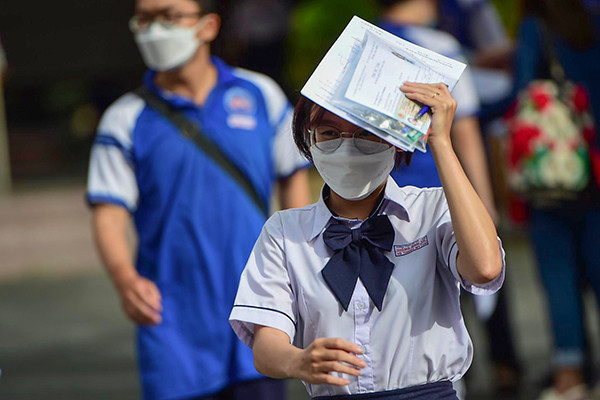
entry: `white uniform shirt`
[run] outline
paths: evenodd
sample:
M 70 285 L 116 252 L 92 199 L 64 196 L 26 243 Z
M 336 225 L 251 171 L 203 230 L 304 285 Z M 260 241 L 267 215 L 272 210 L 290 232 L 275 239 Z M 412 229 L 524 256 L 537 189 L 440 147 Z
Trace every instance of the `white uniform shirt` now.
M 305 384 L 311 397 L 390 390 L 443 380 L 457 380 L 466 372 L 472 360 L 472 344 L 464 324 L 459 303 L 459 285 L 476 294 L 491 294 L 500 288 L 504 279 L 504 265 L 498 277 L 488 284 L 478 285 L 465 281 L 457 272 L 456 259 L 458 252 L 445 196 L 441 188 L 420 189 L 413 187 L 399 188 L 390 177 L 387 183 L 380 213 L 387 214 L 395 230 L 393 250 L 385 255 L 395 264 L 380 313 L 372 302 L 359 278 L 347 312 L 340 305 L 324 281 L 321 271 L 333 254 L 323 241 L 323 232 L 333 217 L 323 200 L 304 208 L 287 210 L 276 213 L 266 223 L 242 275 L 230 322 L 239 338 L 252 348 L 255 324 L 276 328 L 286 333 L 295 346 L 303 349 L 319 337 L 341 337 L 364 348 L 363 358 L 367 365 L 359 377 L 347 376 L 351 385 L 342 387 Z

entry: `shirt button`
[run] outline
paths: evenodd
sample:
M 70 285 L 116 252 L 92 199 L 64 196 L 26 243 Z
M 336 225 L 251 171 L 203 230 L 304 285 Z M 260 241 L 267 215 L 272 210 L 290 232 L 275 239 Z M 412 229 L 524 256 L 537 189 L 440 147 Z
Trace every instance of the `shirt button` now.
M 359 302 L 357 303 L 357 307 L 359 310 L 363 310 L 365 308 L 365 304 L 363 302 Z

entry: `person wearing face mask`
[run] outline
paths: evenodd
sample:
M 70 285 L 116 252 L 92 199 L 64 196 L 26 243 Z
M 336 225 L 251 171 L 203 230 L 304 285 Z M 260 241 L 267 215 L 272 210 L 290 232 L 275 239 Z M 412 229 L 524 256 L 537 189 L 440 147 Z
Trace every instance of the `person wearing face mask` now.
M 281 90 L 270 78 L 250 71 L 233 68 L 210 54 L 210 44 L 218 34 L 220 23 L 215 0 L 137 0 L 130 26 L 143 59 L 149 69 L 145 76 L 143 89 L 121 96 L 105 113 L 100 123 L 91 154 L 87 199 L 93 210 L 93 228 L 100 255 L 120 298 L 124 312 L 137 326 L 137 351 L 144 399 L 285 399 L 285 388 L 281 382 L 266 378 L 255 370 L 250 350 L 237 340 L 227 321 L 242 269 L 266 219 L 274 184 L 278 183 L 281 208 L 302 206 L 308 203 L 307 162 L 296 149 L 291 132 L 292 108 Z M 127 239 L 129 216 L 134 220 L 139 245 L 135 265 Z
M 491 294 L 499 289 L 504 279 L 504 253 L 492 219 L 464 172 L 452 146 L 450 130 L 457 104 L 444 84 L 405 83 L 401 89 L 407 97 L 430 107 L 433 113 L 428 143 L 438 169 L 442 188 L 399 187 L 390 176 L 395 164 L 410 162 L 411 154 L 402 152 L 372 133 L 356 126 L 303 96 L 295 107 L 294 137 L 299 150 L 314 163 L 325 182 L 319 202 L 303 208 L 278 212 L 267 221 L 244 270 L 230 318 L 231 325 L 241 340 L 253 349 L 256 368 L 266 375 L 276 378 L 296 378 L 302 380 L 313 399 L 458 399 L 451 383 L 464 375 L 472 360 L 473 348 L 460 311 L 459 292 L 461 286 L 472 293 Z

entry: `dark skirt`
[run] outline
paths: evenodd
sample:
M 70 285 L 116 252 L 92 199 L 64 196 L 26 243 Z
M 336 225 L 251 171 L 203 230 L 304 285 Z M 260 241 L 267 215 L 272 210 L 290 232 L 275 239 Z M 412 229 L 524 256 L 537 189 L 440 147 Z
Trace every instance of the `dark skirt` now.
M 430 383 L 422 385 L 394 390 L 359 394 L 346 395 L 324 396 L 313 397 L 313 400 L 343 400 L 345 399 L 360 400 L 372 399 L 383 400 L 458 400 L 456 393 L 450 381 L 439 381 L 441 382 Z

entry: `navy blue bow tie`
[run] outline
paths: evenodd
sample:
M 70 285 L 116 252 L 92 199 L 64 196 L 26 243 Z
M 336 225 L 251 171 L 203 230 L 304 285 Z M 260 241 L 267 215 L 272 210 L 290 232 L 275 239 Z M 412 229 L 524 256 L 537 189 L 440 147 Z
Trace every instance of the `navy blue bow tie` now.
M 332 223 L 324 232 L 323 236 L 325 244 L 335 252 L 321 272 L 325 281 L 346 312 L 358 278 L 362 281 L 370 297 L 380 312 L 394 264 L 381 251 L 391 251 L 394 240 L 394 230 L 387 215 L 370 216 L 358 229 L 351 229 L 340 223 Z

